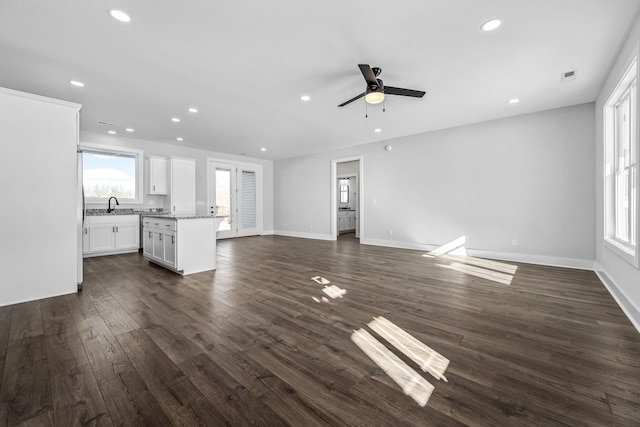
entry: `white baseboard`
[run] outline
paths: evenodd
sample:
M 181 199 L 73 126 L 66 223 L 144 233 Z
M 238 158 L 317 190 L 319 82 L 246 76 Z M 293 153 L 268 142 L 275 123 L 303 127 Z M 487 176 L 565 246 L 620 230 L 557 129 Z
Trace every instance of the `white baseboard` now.
M 640 308 L 636 307 L 626 295 L 622 289 L 608 276 L 601 265 L 595 262 L 595 272 L 624 313 L 631 322 L 638 332 L 640 332 Z
M 587 270 L 593 271 L 594 267 L 594 261 L 578 259 L 527 254 L 509 253 L 504 253 L 471 249 L 467 249 L 467 254 L 470 256 L 505 261 L 509 261 L 549 266 L 567 268 Z
M 298 232 L 283 230 L 274 230 L 273 234 L 281 236 L 294 237 L 310 239 L 325 240 L 336 240 L 331 238 L 331 235 L 327 234 L 308 233 Z
M 260 234 L 264 236 L 265 235 L 275 235 L 274 230 L 265 230 Z
M 590 260 L 586 260 L 545 256 L 513 253 L 504 253 L 466 248 L 466 252 L 470 256 L 505 261 L 509 261 L 551 266 L 567 268 L 594 270 L 594 262 Z M 361 239 L 361 243 L 371 245 L 407 249 L 426 251 L 432 251 L 440 247 L 435 245 L 375 239 Z

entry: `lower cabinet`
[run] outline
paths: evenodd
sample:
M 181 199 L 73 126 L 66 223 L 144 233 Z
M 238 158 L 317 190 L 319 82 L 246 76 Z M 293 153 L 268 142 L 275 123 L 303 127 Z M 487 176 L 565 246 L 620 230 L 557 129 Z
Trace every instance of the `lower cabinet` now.
M 143 255 L 152 262 L 184 275 L 215 269 L 215 238 L 216 234 L 214 218 L 197 218 L 177 219 L 150 217 L 144 217 L 143 222 Z
M 139 215 L 106 215 L 102 216 L 86 216 L 83 231 L 83 255 L 86 257 L 131 252 L 137 252 L 139 247 Z
M 355 211 L 338 211 L 338 232 L 354 231 L 356 227 L 356 218 Z

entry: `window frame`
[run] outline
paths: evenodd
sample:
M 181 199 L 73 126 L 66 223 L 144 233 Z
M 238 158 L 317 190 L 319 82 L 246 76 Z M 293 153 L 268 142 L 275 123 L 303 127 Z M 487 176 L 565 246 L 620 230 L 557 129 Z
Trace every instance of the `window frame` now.
M 638 104 L 639 95 L 638 72 L 638 57 L 636 53 L 630 61 L 618 83 L 603 107 L 604 154 L 603 158 L 604 200 L 604 238 L 605 246 L 620 257 L 637 268 L 640 268 L 640 257 L 638 253 L 638 245 L 640 234 L 638 228 L 639 220 L 638 215 L 639 211 L 638 206 L 640 184 L 637 170 L 639 161 L 639 153 L 640 149 L 638 126 L 640 119 Z M 630 135 L 630 149 L 628 165 L 623 165 L 620 169 L 620 142 L 621 126 L 618 117 L 618 107 L 628 96 L 630 105 L 629 123 Z M 618 237 L 618 212 L 619 204 L 618 177 L 623 169 L 628 170 L 627 187 L 627 200 L 630 205 L 626 216 L 629 240 Z
M 80 152 L 87 151 L 109 154 L 135 156 L 135 198 L 131 199 L 118 199 L 119 205 L 128 205 L 143 204 L 144 198 L 144 192 L 143 188 L 144 182 L 143 164 L 144 154 L 143 150 L 122 147 L 80 142 L 78 150 Z M 86 204 L 103 204 L 107 202 L 109 198 L 86 197 Z

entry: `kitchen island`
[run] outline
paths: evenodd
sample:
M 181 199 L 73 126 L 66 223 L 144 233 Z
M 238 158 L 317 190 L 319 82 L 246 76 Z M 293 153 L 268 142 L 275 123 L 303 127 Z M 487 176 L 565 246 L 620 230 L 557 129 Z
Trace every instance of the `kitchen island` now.
M 142 218 L 143 234 L 143 254 L 149 261 L 182 275 L 186 275 L 216 269 L 216 217 L 201 215 L 153 214 L 144 214 Z

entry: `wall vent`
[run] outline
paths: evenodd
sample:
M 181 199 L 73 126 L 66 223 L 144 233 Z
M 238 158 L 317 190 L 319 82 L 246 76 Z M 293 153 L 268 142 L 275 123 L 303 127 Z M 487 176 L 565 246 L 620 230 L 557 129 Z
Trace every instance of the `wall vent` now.
M 117 127 L 119 125 L 114 123 L 109 122 L 101 121 L 97 121 L 97 123 L 101 125 Z
M 561 81 L 562 83 L 570 81 L 575 80 L 577 75 L 577 70 L 571 70 L 573 71 L 569 71 L 561 73 Z

